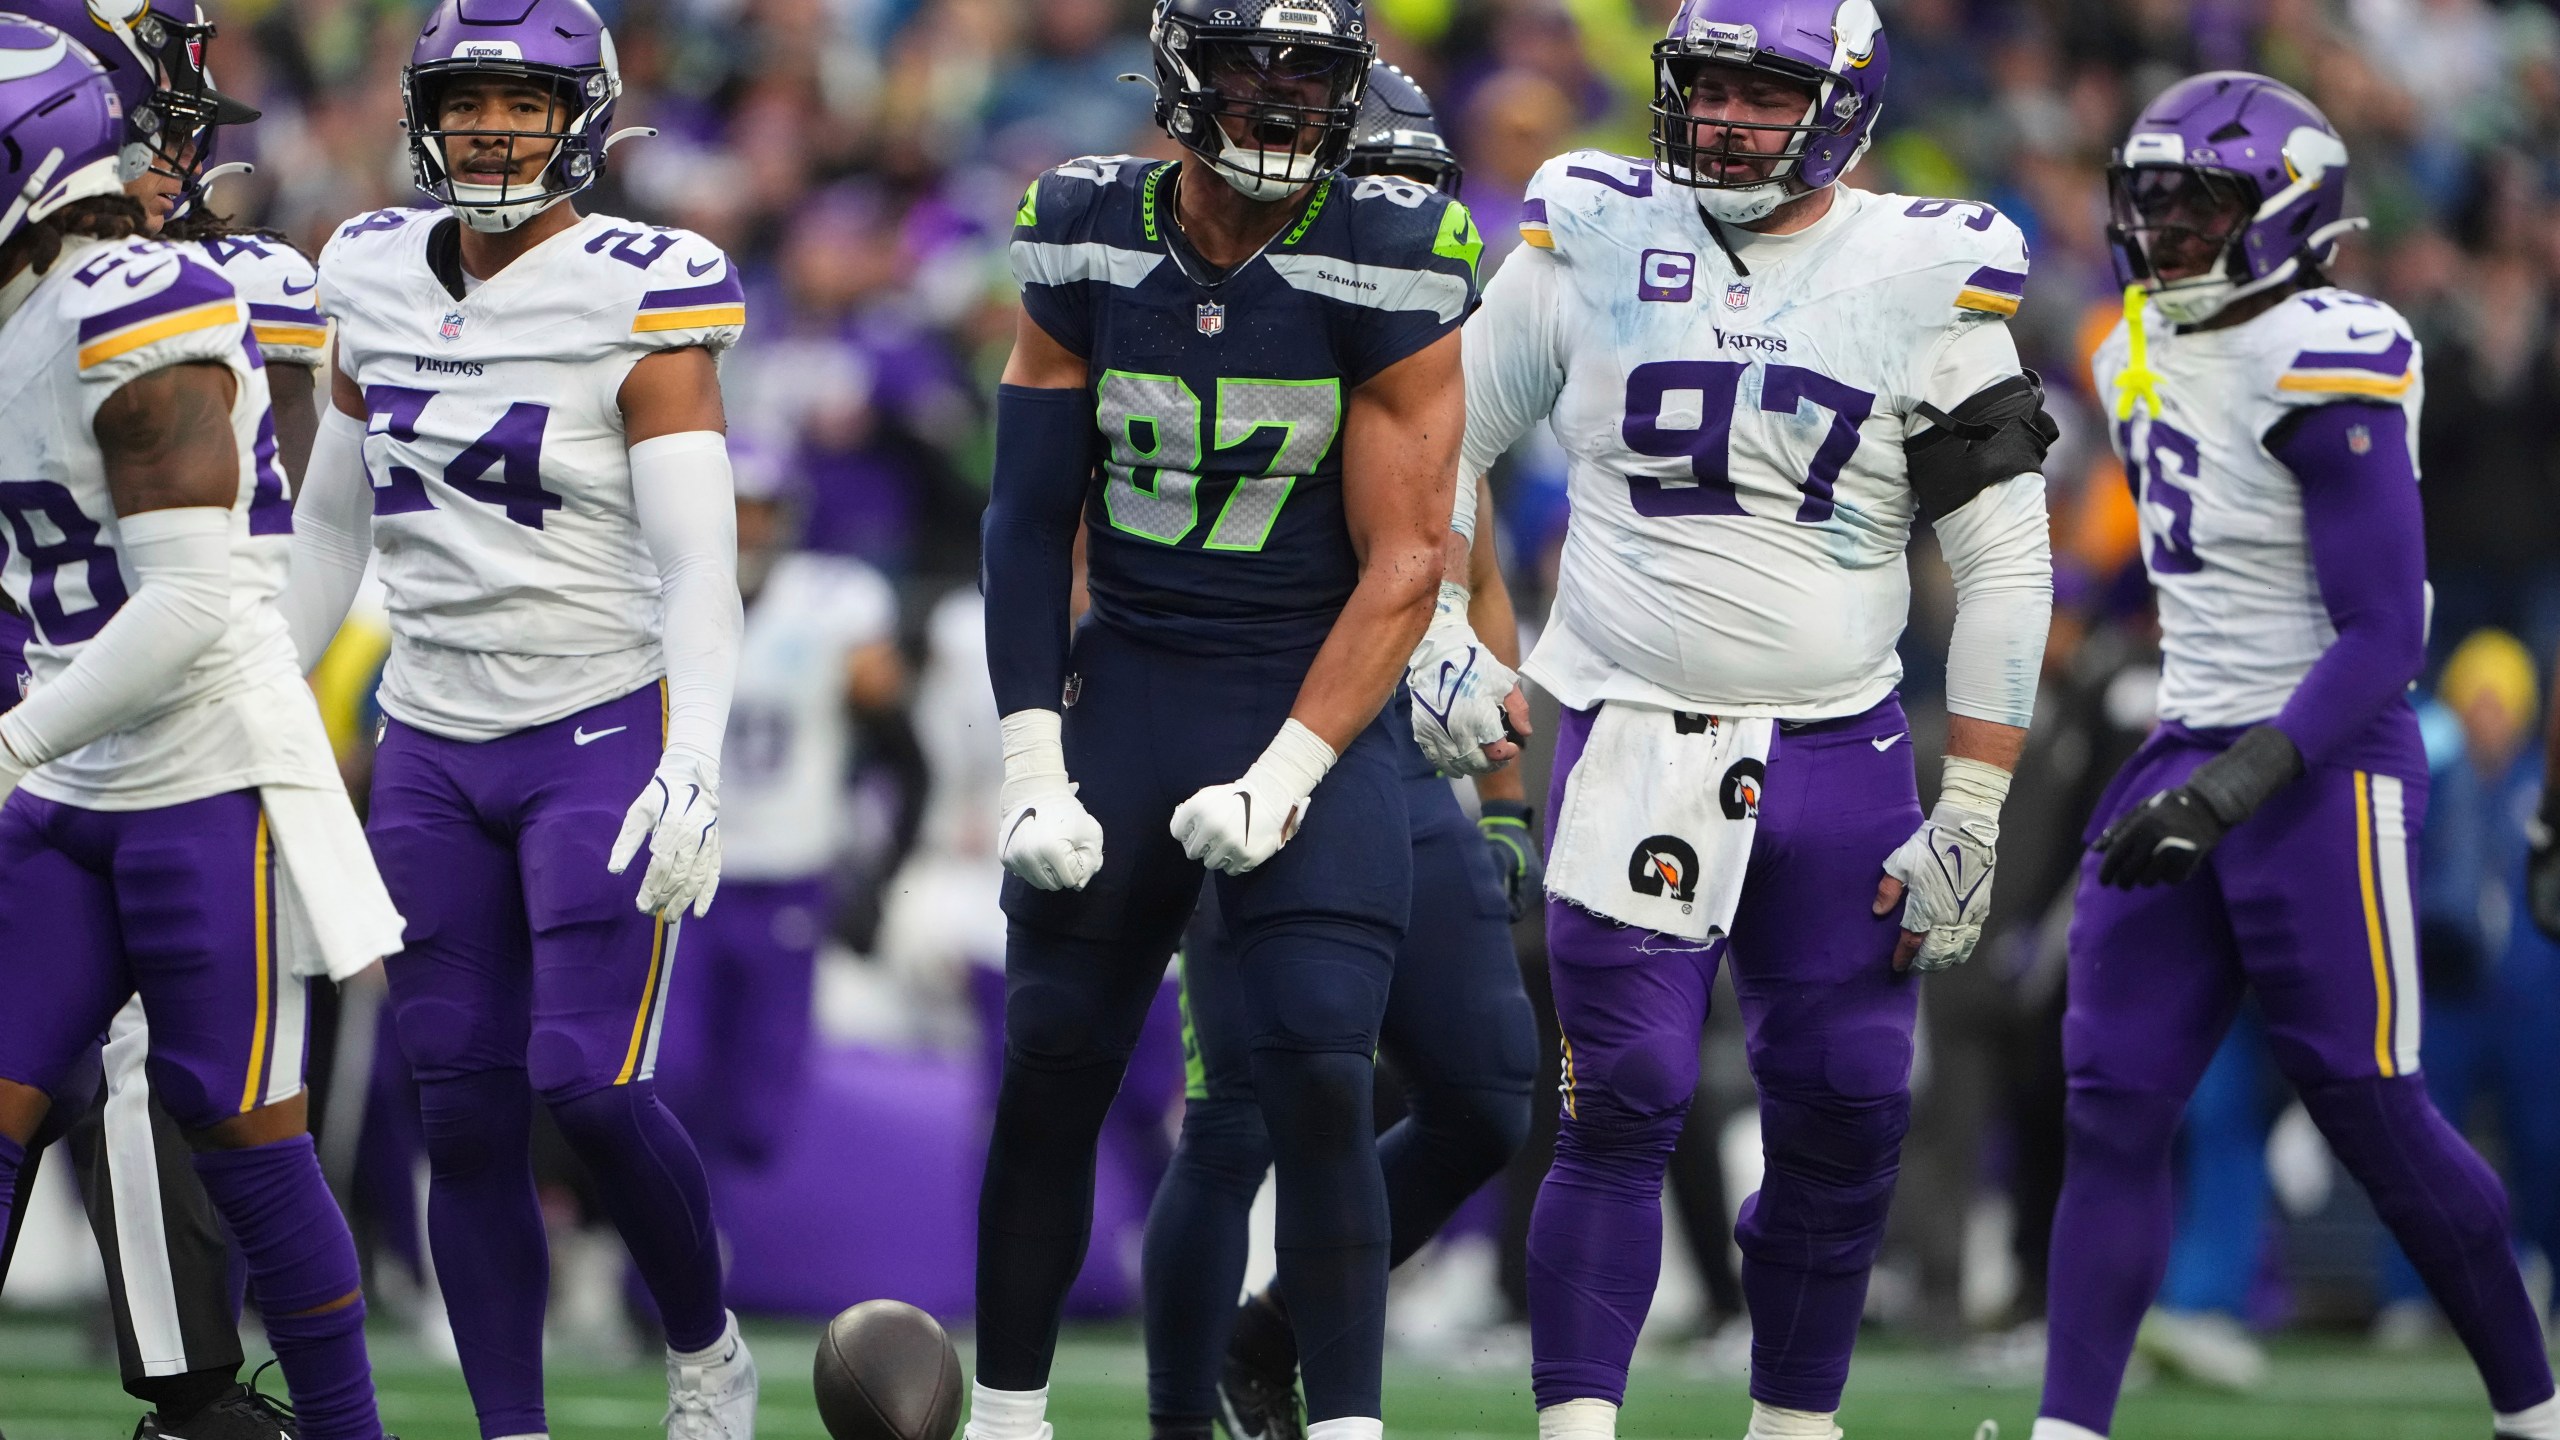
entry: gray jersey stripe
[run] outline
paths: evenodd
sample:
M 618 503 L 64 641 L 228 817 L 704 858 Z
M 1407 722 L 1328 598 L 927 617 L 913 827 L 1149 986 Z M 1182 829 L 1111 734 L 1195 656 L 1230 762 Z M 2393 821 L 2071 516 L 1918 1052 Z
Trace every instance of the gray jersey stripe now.
M 1463 318 L 1470 291 L 1463 277 L 1436 271 L 1360 264 L 1318 255 L 1287 254 L 1264 257 L 1274 270 L 1294 288 L 1341 302 L 1390 311 L 1429 310 L 1445 323 Z
M 1058 243 L 1016 240 L 1010 246 L 1010 263 L 1018 282 L 1025 284 L 1060 285 L 1100 279 L 1124 288 L 1134 288 L 1146 279 L 1166 257 L 1161 254 L 1112 246 L 1098 242 Z

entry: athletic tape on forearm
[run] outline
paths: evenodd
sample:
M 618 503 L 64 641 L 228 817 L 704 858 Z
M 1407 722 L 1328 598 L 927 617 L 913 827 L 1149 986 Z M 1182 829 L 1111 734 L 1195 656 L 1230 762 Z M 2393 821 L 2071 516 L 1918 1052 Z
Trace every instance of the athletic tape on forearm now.
M 1276 792 L 1302 797 L 1310 795 L 1338 758 L 1337 752 L 1301 722 L 1293 718 L 1287 720 L 1248 772 L 1247 780 L 1266 782 Z
M 710 431 L 691 431 L 651 438 L 629 447 L 634 507 L 642 537 L 659 570 L 663 617 L 661 644 L 667 667 L 668 703 L 667 749 L 693 752 L 707 761 L 719 758 L 730 707 L 743 628 L 743 606 L 736 578 L 736 515 L 733 477 L 724 435 Z
M 998 814 L 1008 814 L 1015 808 L 1037 797 L 1065 789 L 1071 783 L 1064 765 L 1062 742 L 1062 715 L 1054 710 L 1031 708 L 1005 715 L 999 720 L 1004 770 L 998 800 Z
M 195 506 L 142 512 L 118 521 L 118 548 L 138 581 L 134 592 L 63 670 L 0 718 L 0 739 L 24 765 L 39 765 L 126 726 L 153 708 L 181 680 L 195 660 L 222 635 L 230 619 L 232 511 L 221 507 Z
M 2011 786 L 2012 772 L 1987 762 L 1951 755 L 1943 760 L 1939 802 L 1997 817 Z
M 336 635 L 358 591 L 369 554 L 373 501 L 362 452 L 366 423 L 328 403 L 317 428 L 311 454 L 294 508 L 290 577 L 279 601 L 304 672 L 314 669 Z

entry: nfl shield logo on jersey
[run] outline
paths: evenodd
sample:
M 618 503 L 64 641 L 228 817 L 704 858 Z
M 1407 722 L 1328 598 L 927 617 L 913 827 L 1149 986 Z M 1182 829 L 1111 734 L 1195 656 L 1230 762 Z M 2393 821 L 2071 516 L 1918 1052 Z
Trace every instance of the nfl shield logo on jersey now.
M 2351 453 L 2360 456 L 2369 453 L 2372 444 L 2369 431 L 2364 425 L 2353 425 L 2346 431 L 2346 444 Z
M 1222 334 L 1225 324 L 1226 307 L 1220 303 L 1203 302 L 1197 306 L 1196 323 L 1200 334 L 1213 337 Z
M 439 335 L 443 340 L 450 341 L 457 338 L 463 325 L 463 314 L 458 310 L 452 310 L 444 316 L 439 328 Z
M 1724 305 L 1729 310 L 1738 312 L 1747 308 L 1750 302 L 1752 287 L 1750 283 L 1741 281 L 1729 282 L 1724 293 Z

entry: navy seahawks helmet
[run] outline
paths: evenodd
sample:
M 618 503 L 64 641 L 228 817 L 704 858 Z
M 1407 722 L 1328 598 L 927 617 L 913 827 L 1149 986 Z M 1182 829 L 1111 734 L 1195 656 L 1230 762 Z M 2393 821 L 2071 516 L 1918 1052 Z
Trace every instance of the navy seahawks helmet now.
M 1283 201 L 1341 164 L 1352 140 L 1375 51 L 1358 0 L 1156 0 L 1150 32 L 1158 124 L 1242 193 L 1264 202 Z
M 1420 86 L 1393 64 L 1382 59 L 1372 62 L 1350 149 L 1341 167 L 1346 176 L 1382 175 L 1412 180 L 1451 195 L 1457 195 L 1464 171 L 1440 133 L 1430 99 Z

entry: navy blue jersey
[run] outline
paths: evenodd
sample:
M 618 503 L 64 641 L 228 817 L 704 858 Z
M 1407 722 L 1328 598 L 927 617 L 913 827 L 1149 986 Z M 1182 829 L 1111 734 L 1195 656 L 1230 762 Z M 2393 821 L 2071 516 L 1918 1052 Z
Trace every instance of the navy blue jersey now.
M 1342 506 L 1340 427 L 1347 392 L 1458 327 L 1475 304 L 1479 238 L 1463 205 L 1405 180 L 1331 177 L 1313 191 L 1302 216 L 1260 255 L 1219 278 L 1178 235 L 1173 218 L 1176 183 L 1210 183 L 1170 162 L 1108 156 L 1077 160 L 1039 176 L 1019 209 L 1010 256 L 1028 315 L 1066 349 L 1086 358 L 1103 460 L 1087 501 L 1088 585 L 1096 620 L 1144 639 L 1194 653 L 1266 653 L 1319 646 L 1358 578 Z

